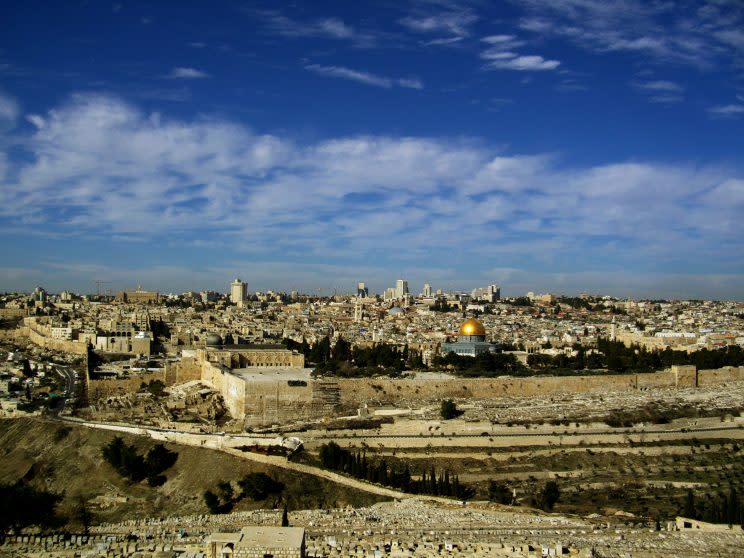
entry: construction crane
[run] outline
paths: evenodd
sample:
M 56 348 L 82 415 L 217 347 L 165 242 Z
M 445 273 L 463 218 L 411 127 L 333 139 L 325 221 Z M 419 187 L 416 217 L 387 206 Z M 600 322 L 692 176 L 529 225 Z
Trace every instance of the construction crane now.
M 97 290 L 97 296 L 101 296 L 101 286 L 111 284 L 111 282 L 109 281 L 95 280 L 94 283 L 96 284 Z

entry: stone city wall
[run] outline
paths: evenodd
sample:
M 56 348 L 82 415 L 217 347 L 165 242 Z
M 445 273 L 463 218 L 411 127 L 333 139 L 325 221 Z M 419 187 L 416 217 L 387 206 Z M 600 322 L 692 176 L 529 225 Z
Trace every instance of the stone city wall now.
M 202 364 L 196 357 L 183 357 L 180 361 L 166 363 L 165 370 L 166 379 L 165 383 L 169 386 L 202 379 Z
M 698 385 L 702 386 L 707 385 L 721 384 L 730 381 L 737 381 L 744 380 L 744 366 L 738 367 L 729 367 L 731 366 L 718 369 L 708 370 L 702 370 L 698 371 Z
M 30 317 L 23 320 L 25 325 L 16 329 L 19 336 L 25 336 L 33 343 L 41 347 L 57 351 L 81 355 L 87 355 L 87 343 L 76 341 L 69 341 L 54 339 L 38 331 L 35 324 Z
M 744 380 L 744 367 L 729 367 L 716 370 L 702 370 L 696 372 L 694 366 L 676 366 L 671 369 L 655 373 L 616 375 L 547 377 L 515 378 L 511 377 L 456 379 L 392 379 L 382 378 L 362 379 L 338 379 L 341 395 L 341 402 L 343 406 L 357 407 L 367 402 L 376 401 L 385 404 L 395 404 L 403 400 L 437 400 L 445 398 L 461 398 L 465 397 L 488 398 L 541 395 L 564 393 L 581 393 L 634 390 L 655 387 L 692 387 L 722 383 L 732 381 Z
M 225 404 L 233 418 L 240 420 L 245 419 L 246 382 L 241 378 L 230 373 L 228 369 L 205 361 L 202 366 L 202 380 L 211 384 L 215 390 L 219 391 L 223 397 Z
M 165 370 L 161 371 L 149 372 L 139 375 L 125 378 L 109 379 L 90 379 L 88 387 L 88 397 L 92 401 L 139 391 L 142 383 L 148 383 L 155 380 L 158 380 L 164 383 L 166 378 Z
M 311 407 L 313 399 L 312 381 L 304 385 L 291 385 L 286 381 L 256 381 L 246 380 L 245 413 L 245 424 L 249 426 L 256 425 L 265 425 L 309 418 L 311 414 Z
M 0 308 L 0 318 L 11 319 L 23 317 L 27 317 L 29 314 L 29 309 L 25 308 Z

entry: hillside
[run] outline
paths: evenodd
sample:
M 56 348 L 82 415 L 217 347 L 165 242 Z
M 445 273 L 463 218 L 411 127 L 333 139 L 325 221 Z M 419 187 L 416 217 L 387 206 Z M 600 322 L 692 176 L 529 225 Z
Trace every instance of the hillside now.
M 208 489 L 214 489 L 219 481 L 236 481 L 251 472 L 265 472 L 286 485 L 283 495 L 291 509 L 323 508 L 348 505 L 357 506 L 368 505 L 384 499 L 321 479 L 240 459 L 214 450 L 171 444 L 165 446 L 179 454 L 174 466 L 165 472 L 167 480 L 163 486 L 152 488 L 145 482 L 133 483 L 121 477 L 101 456 L 101 448 L 114 438 L 114 433 L 32 418 L 0 420 L 0 483 L 10 483 L 22 478 L 36 487 L 65 494 L 59 510 L 70 515 L 81 496 L 88 504 L 93 516 L 92 524 L 151 516 L 163 516 L 208 513 L 202 494 Z M 236 511 L 281 506 L 279 498 L 256 502 L 244 499 L 235 507 Z M 155 444 L 152 440 L 122 434 L 126 444 L 134 444 L 142 454 Z

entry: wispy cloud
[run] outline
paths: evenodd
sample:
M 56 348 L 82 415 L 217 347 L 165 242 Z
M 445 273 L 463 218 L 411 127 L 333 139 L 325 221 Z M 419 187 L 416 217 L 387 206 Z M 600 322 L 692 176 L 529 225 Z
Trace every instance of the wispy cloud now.
M 16 100 L 10 96 L 5 94 L 0 90 L 0 129 L 14 126 L 17 119 L 20 113 L 20 109 Z
M 256 134 L 241 124 L 217 119 L 177 120 L 164 115 L 156 117 L 111 96 L 79 95 L 43 114 L 46 125 L 16 142 L 26 152 L 0 175 L 0 218 L 7 227 L 23 227 L 51 235 L 62 232 L 106 238 L 126 236 L 177 240 L 183 244 L 205 238 L 224 243 L 253 261 L 273 261 L 289 270 L 292 262 L 332 254 L 339 266 L 349 269 L 373 260 L 381 266 L 430 266 L 444 277 L 447 269 L 472 268 L 474 262 L 496 260 L 535 269 L 555 268 L 570 260 L 572 273 L 603 271 L 610 278 L 617 268 L 659 267 L 687 268 L 691 274 L 743 276 L 744 262 L 730 257 L 744 252 L 739 223 L 744 210 L 744 176 L 729 169 L 692 163 L 625 162 L 568 167 L 548 154 L 511 154 L 471 139 L 353 135 L 302 144 L 289 137 Z M 740 281 L 709 289 L 718 296 L 743 295 Z M 489 243 L 466 243 L 475 231 Z M 431 266 L 431 261 L 444 261 L 447 265 Z M 693 255 L 705 252 L 705 262 Z
M 665 80 L 655 80 L 657 81 L 638 82 L 634 82 L 634 86 L 642 90 L 658 92 L 676 93 L 680 93 L 684 91 L 683 87 L 677 83 Z
M 410 16 L 402 18 L 398 22 L 403 26 L 413 31 L 421 33 L 445 33 L 457 37 L 466 37 L 470 35 L 469 27 L 478 20 L 478 16 L 468 10 L 462 10 L 460 11 L 451 11 L 419 17 Z
M 45 119 L 41 116 L 36 114 L 26 114 L 26 120 L 39 129 L 43 129 L 45 127 L 46 123 Z
M 377 33 L 357 29 L 353 26 L 336 17 L 317 18 L 302 20 L 293 19 L 276 10 L 264 10 L 250 12 L 263 20 L 266 29 L 272 33 L 287 37 L 302 38 L 315 38 L 351 41 L 356 47 L 367 48 L 376 46 L 378 39 Z
M 543 71 L 554 70 L 560 66 L 560 61 L 556 60 L 546 59 L 538 55 L 522 55 L 516 51 L 526 43 L 514 35 L 502 34 L 483 37 L 481 41 L 491 46 L 479 54 L 481 58 L 488 61 L 484 67 L 488 69 L 523 71 Z
M 744 44 L 744 11 L 733 2 L 710 2 L 693 11 L 686 3 L 662 2 L 649 2 L 642 0 L 619 0 L 612 2 L 600 0 L 522 0 L 521 5 L 529 12 L 520 20 L 520 28 L 541 37 L 562 36 L 588 50 L 600 53 L 618 51 L 644 55 L 647 61 L 683 64 L 705 67 L 715 65 L 722 57 L 741 61 Z
M 728 104 L 726 105 L 719 105 L 708 108 L 708 113 L 712 116 L 720 118 L 735 118 L 744 115 L 744 104 Z
M 464 37 L 459 36 L 453 37 L 439 38 L 426 41 L 422 43 L 425 46 L 448 46 L 455 45 L 463 41 Z
M 424 88 L 422 81 L 416 78 L 402 78 L 397 80 L 397 82 L 400 87 L 420 90 Z
M 413 89 L 423 89 L 423 85 L 421 81 L 415 78 L 402 78 L 396 79 L 377 75 L 369 72 L 361 71 L 339 66 L 327 66 L 316 64 L 305 65 L 306 70 L 322 75 L 354 81 L 365 84 L 389 89 L 394 86 Z
M 175 67 L 166 77 L 170 79 L 201 79 L 210 77 L 208 73 L 193 68 L 187 67 Z
M 525 42 L 518 39 L 515 35 L 505 34 L 500 34 L 498 35 L 493 35 L 482 37 L 481 41 L 499 48 L 497 50 L 510 50 L 519 48 L 525 44 Z
M 670 104 L 684 101 L 684 87 L 676 82 L 665 80 L 653 80 L 651 81 L 638 81 L 632 82 L 633 87 L 647 95 L 647 99 L 653 103 Z
M 548 59 L 538 55 L 522 55 L 509 51 L 500 51 L 491 50 L 481 53 L 481 57 L 488 61 L 485 67 L 488 69 L 521 71 L 547 71 L 554 70 L 560 66 L 560 61 Z

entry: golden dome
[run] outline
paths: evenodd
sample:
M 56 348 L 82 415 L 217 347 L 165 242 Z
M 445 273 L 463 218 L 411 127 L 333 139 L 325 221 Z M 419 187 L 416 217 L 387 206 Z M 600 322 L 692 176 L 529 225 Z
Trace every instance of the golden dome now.
M 485 336 L 486 332 L 484 327 L 482 323 L 478 320 L 474 318 L 470 318 L 461 324 L 459 331 L 459 335 L 470 336 Z

